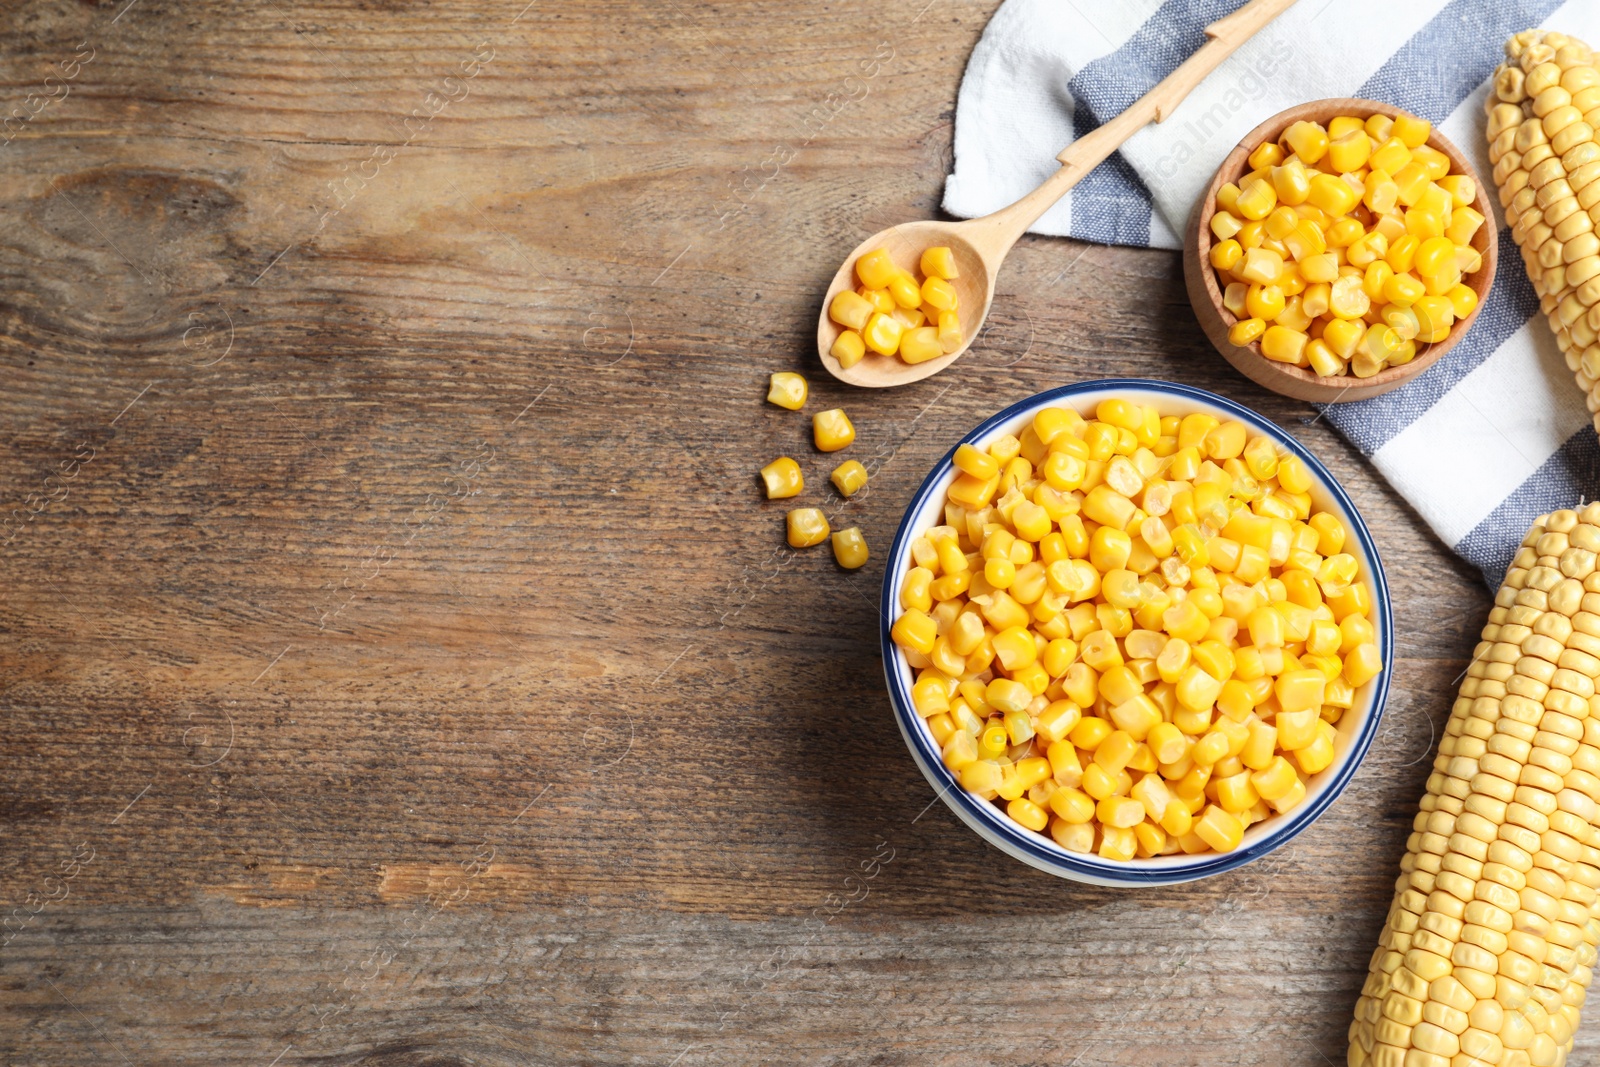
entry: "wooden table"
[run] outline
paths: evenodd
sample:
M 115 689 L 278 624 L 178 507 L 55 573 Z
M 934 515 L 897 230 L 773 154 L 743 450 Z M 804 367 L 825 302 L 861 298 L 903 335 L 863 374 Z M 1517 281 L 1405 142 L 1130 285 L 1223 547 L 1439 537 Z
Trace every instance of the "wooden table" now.
M 1028 237 L 1007 264 L 990 330 L 952 373 L 872 396 L 831 383 L 810 354 L 819 288 L 861 233 L 935 213 L 950 160 L 955 89 L 995 0 L 892 6 L 441 0 L 432 4 L 19 0 L 3 17 L 5 124 L 0 209 L 3 592 L 0 1048 L 5 1064 L 959 1064 L 1336 1064 L 1438 731 L 1490 600 L 1481 583 L 1308 407 L 1266 394 L 1231 371 L 1200 337 L 1173 255 Z M 1064 883 L 1003 858 L 937 805 L 896 734 L 882 686 L 875 617 L 884 553 L 909 494 L 949 443 L 996 408 L 1054 384 L 1119 373 L 1208 386 L 1263 410 L 1328 460 L 1378 533 L 1400 617 L 1394 694 L 1377 744 L 1343 800 L 1291 847 L 1235 874 L 1177 888 L 1121 893 Z M 782 544 L 783 502 L 764 503 L 753 472 L 779 453 L 795 453 L 837 522 L 860 525 L 879 556 L 857 573 Z M 762 402 L 768 374 L 806 372 L 815 410 L 842 404 L 856 420 L 871 486 L 849 504 L 832 497 L 805 418 Z

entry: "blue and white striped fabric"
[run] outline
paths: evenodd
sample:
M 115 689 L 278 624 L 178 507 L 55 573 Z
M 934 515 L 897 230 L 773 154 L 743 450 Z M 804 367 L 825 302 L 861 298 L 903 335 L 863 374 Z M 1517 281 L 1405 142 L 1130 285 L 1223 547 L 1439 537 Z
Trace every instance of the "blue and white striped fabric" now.
M 1034 232 L 1113 244 L 1175 248 L 1190 210 L 1225 155 L 1258 123 L 1289 106 L 1319 98 L 1354 95 L 1390 103 L 1433 121 L 1491 179 L 1484 134 L 1483 102 L 1507 37 L 1541 25 L 1600 44 L 1600 2 L 1582 0 L 1299 0 L 1212 74 L 1165 122 L 1140 132 L 1034 225 Z M 1408 386 L 1379 398 L 1329 406 L 1326 418 L 1363 452 L 1445 542 L 1497 584 L 1533 518 L 1554 508 L 1578 505 L 1600 493 L 1600 446 L 1582 398 L 1555 344 L 1496 203 L 1501 268 L 1493 291 L 1466 340 Z M 1117 114 L 1202 45 L 1204 25 L 1241 7 L 1243 0 L 1139 0 L 1091 5 L 1070 0 L 1006 0 L 976 46 L 960 89 L 955 134 L 955 168 L 946 185 L 944 209 L 961 218 L 986 214 L 1014 201 L 1053 173 L 1060 148 Z

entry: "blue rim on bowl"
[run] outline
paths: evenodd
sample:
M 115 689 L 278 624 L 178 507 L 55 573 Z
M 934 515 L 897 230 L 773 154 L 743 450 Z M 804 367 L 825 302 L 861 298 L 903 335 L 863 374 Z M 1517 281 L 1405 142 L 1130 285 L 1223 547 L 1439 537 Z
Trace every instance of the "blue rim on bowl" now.
M 1034 411 L 1058 403 L 1082 405 L 1112 395 L 1144 394 L 1164 409 L 1178 401 L 1238 420 L 1303 461 L 1315 473 L 1314 499 L 1341 519 L 1354 540 L 1357 557 L 1374 593 L 1372 621 L 1379 637 L 1383 670 L 1360 690 L 1352 714 L 1342 717 L 1336 762 L 1313 779 L 1305 802 L 1285 815 L 1276 815 L 1247 829 L 1243 844 L 1232 853 L 1165 856 L 1122 862 L 1067 851 L 1044 834 L 1032 832 L 1014 822 L 996 805 L 964 790 L 942 762 L 940 750 L 911 701 L 911 669 L 890 637 L 913 538 L 943 519 L 924 520 L 931 508 L 941 507 L 945 490 L 952 478 L 953 445 L 923 481 L 901 520 L 888 559 L 880 601 L 880 638 L 887 685 L 899 729 L 919 768 L 945 804 L 977 834 L 1014 858 L 1059 877 L 1106 886 L 1176 884 L 1230 871 L 1268 854 L 1310 826 L 1346 788 L 1378 732 L 1393 668 L 1393 622 L 1386 577 L 1371 535 L 1346 492 L 1324 465 L 1293 436 L 1252 410 L 1206 390 L 1154 379 L 1098 379 L 1050 389 L 1007 407 L 972 430 L 957 443 L 977 444 L 1011 431 L 1019 434 Z

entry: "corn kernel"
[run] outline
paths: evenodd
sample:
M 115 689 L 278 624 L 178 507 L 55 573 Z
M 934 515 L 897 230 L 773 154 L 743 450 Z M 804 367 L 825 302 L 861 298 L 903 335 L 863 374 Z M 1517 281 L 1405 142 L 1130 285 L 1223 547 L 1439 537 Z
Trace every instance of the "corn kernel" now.
M 867 287 L 875 289 L 886 289 L 891 281 L 901 273 L 900 269 L 894 264 L 886 249 L 879 248 L 868 252 L 858 258 L 855 269 L 860 282 Z
M 948 247 L 936 246 L 924 250 L 921 256 L 919 265 L 922 272 L 926 277 L 951 280 L 959 277 L 958 267 L 952 250 Z
M 1399 139 L 1407 148 L 1416 149 L 1427 141 L 1432 128 L 1430 122 L 1400 111 L 1393 117 L 1392 136 Z
M 1344 680 L 1353 687 L 1358 687 L 1382 671 L 1382 661 L 1376 643 L 1366 642 L 1356 646 L 1346 655 L 1344 669 Z
M 863 358 L 865 353 L 865 343 L 861 335 L 854 330 L 844 329 L 838 336 L 828 351 L 838 362 L 842 368 L 847 369 L 853 366 Z
M 1258 171 L 1264 170 L 1281 163 L 1287 154 L 1282 147 L 1275 143 L 1265 142 L 1252 151 L 1248 158 L 1249 166 Z
M 767 499 L 778 499 L 796 496 L 803 490 L 803 474 L 797 462 L 789 457 L 779 457 L 761 469 L 761 476 L 765 485 Z
M 830 479 L 840 494 L 847 498 L 851 497 L 865 485 L 868 479 L 868 474 L 864 466 L 854 460 L 849 460 L 835 468 L 830 475 Z
M 906 334 L 924 325 L 926 317 L 921 309 L 908 309 L 896 306 L 890 313 L 902 326 Z M 904 358 L 904 334 L 902 344 L 902 358 Z
M 1236 816 L 1215 805 L 1208 805 L 1200 819 L 1194 825 L 1194 831 L 1213 849 L 1219 852 L 1228 852 L 1238 847 L 1242 840 L 1244 828 Z
M 1282 139 L 1284 145 L 1306 164 L 1314 164 L 1323 157 L 1329 146 L 1328 132 L 1319 124 L 1306 121 L 1293 123 L 1284 133 Z
M 1309 339 L 1305 333 L 1282 325 L 1273 325 L 1265 330 L 1261 340 L 1261 353 L 1269 359 L 1292 364 L 1298 364 L 1303 360 L 1307 343 Z
M 1462 319 L 1473 313 L 1477 306 L 1478 298 L 1475 290 L 1464 284 L 1457 284 L 1445 294 L 1451 305 L 1456 319 Z
M 1228 238 L 1212 246 L 1209 258 L 1213 267 L 1224 271 L 1229 270 L 1243 258 L 1243 249 L 1237 241 Z
M 767 400 L 775 405 L 791 410 L 798 410 L 803 407 L 807 398 L 808 388 L 806 380 L 801 375 L 790 372 L 775 372 L 770 376 Z
M 1338 279 L 1339 258 L 1335 253 L 1326 252 L 1319 254 L 1309 255 L 1300 261 L 1301 276 L 1309 283 L 1330 283 Z
M 875 310 L 872 304 L 852 290 L 845 289 L 838 293 L 830 304 L 829 315 L 834 321 L 846 327 L 857 330 L 863 329 Z
M 941 311 L 938 317 L 938 340 L 945 354 L 950 354 L 959 350 L 964 342 L 959 317 L 955 311 Z
M 1307 362 L 1314 373 L 1323 377 L 1331 377 L 1343 374 L 1346 368 L 1346 362 L 1334 352 L 1324 340 L 1318 338 L 1308 343 L 1305 354 Z
M 828 521 L 819 508 L 795 508 L 787 513 L 787 539 L 790 546 L 796 548 L 811 547 L 828 539 L 830 532 Z M 931 642 L 929 648 L 921 651 L 931 651 Z
M 1315 223 L 1309 220 L 1300 220 L 1283 239 L 1285 245 L 1296 262 L 1301 263 L 1309 257 L 1325 254 L 1327 247 L 1324 231 Z
M 900 272 L 890 279 L 886 287 L 890 295 L 898 307 L 909 309 L 918 308 L 922 302 L 922 291 L 913 277 L 909 273 Z
M 904 330 L 904 325 L 892 315 L 875 312 L 868 320 L 861 334 L 866 347 L 882 355 L 891 356 L 897 354 Z
M 1329 311 L 1339 319 L 1358 319 L 1363 317 L 1371 307 L 1371 301 L 1362 286 L 1361 277 L 1347 276 L 1340 278 L 1331 285 L 1329 297 Z
M 1286 302 L 1283 290 L 1275 284 L 1250 284 L 1245 301 L 1245 309 L 1248 316 L 1266 321 L 1273 321 L 1283 312 Z
M 858 287 L 857 293 L 871 304 L 874 310 L 886 314 L 892 314 L 897 306 L 886 289 L 874 289 L 863 285 Z
M 1329 161 L 1335 172 L 1341 173 L 1354 172 L 1367 165 L 1371 150 L 1371 141 L 1363 130 L 1347 132 L 1329 141 L 1327 153 Z
M 1477 188 L 1473 178 L 1467 175 L 1446 175 L 1434 179 L 1437 185 L 1449 195 L 1455 207 L 1469 207 L 1476 200 Z
M 1025 797 L 1020 796 L 1008 802 L 1007 813 L 1012 819 L 1030 830 L 1043 831 L 1050 820 L 1044 810 Z
M 1264 219 L 1277 204 L 1277 194 L 1271 182 L 1264 179 L 1256 179 L 1243 186 L 1236 200 L 1235 209 L 1241 217 L 1255 222 Z
M 1444 236 L 1459 246 L 1469 245 L 1475 235 L 1484 222 L 1484 216 L 1469 206 L 1461 206 L 1452 211 L 1450 223 L 1446 225 Z
M 939 338 L 939 332 L 937 328 L 929 326 L 920 326 L 908 330 L 903 333 L 898 350 L 901 359 L 908 364 L 916 364 L 946 355 L 944 347 Z
M 1259 248 L 1249 250 L 1245 255 L 1243 267 L 1239 270 L 1243 280 L 1267 285 L 1274 284 L 1283 270 L 1283 259 L 1279 254 Z
M 958 297 L 955 288 L 947 281 L 939 277 L 928 277 L 922 284 L 920 292 L 922 302 L 940 311 L 958 311 Z
M 1137 838 L 1131 829 L 1106 826 L 1102 828 L 1101 843 L 1097 853 L 1101 858 L 1121 861 L 1132 860 L 1137 852 Z
M 1215 238 L 1221 242 L 1226 242 L 1239 234 L 1245 224 L 1240 219 L 1227 210 L 1221 210 L 1212 215 L 1210 228 Z
M 1293 206 L 1303 204 L 1306 200 L 1309 189 L 1309 175 L 1303 162 L 1299 158 L 1291 157 L 1281 164 L 1271 167 L 1271 179 L 1280 204 Z
M 821 452 L 832 452 L 845 448 L 855 440 L 855 429 L 843 409 L 831 409 L 816 414 L 813 418 L 814 443 Z
M 1264 319 L 1252 317 L 1243 319 L 1236 323 L 1229 329 L 1228 338 L 1230 343 L 1242 347 L 1259 339 L 1268 327 Z
M 831 533 L 831 541 L 835 558 L 841 567 L 848 569 L 855 569 L 864 565 L 869 559 L 868 547 L 858 527 L 851 528 Z
M 1319 173 L 1311 177 L 1308 201 L 1321 210 L 1331 216 L 1343 215 L 1357 204 L 1358 196 L 1353 187 L 1335 175 Z

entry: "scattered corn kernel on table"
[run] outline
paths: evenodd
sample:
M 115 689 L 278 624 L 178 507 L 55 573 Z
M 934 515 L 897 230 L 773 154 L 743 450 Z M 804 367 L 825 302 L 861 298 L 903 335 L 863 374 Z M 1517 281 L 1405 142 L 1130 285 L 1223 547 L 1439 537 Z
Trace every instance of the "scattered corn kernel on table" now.
M 1026 237 L 1009 259 L 986 333 L 954 369 L 905 389 L 852 391 L 821 372 L 810 339 L 827 275 L 862 234 L 937 211 L 961 67 L 995 3 L 943 0 L 888 16 L 809 3 L 703 6 L 445 3 L 397 10 L 154 0 L 96 8 L 23 1 L 4 15 L 7 96 L 4 240 L 4 626 L 0 655 L 6 848 L 0 856 L 0 1048 L 7 1063 L 414 1064 L 1052 1063 L 1342 1064 L 1347 1031 L 1440 730 L 1490 604 L 1488 591 L 1306 406 L 1262 391 L 1226 366 L 1195 325 L 1176 255 Z M 1379 539 L 1399 620 L 1394 689 L 1379 740 L 1342 800 L 1291 846 L 1229 876 L 1131 893 L 1060 882 L 992 851 L 935 800 L 895 731 L 882 681 L 876 607 L 887 547 L 911 492 L 955 439 L 1000 407 L 1062 382 L 1118 374 L 1208 387 L 1269 414 L 1333 467 Z M 863 531 L 873 558 L 842 571 L 826 546 L 789 551 L 782 517 L 802 504 Z M 799 461 L 803 493 L 767 502 L 755 472 L 781 454 Z M 839 453 L 816 451 L 809 416 L 838 406 L 857 434 Z M 812 391 L 798 414 L 763 401 L 769 374 L 799 370 Z M 854 458 L 871 479 L 845 501 L 827 484 L 830 470 Z M 1597 1048 L 1592 1019 L 1573 1062 Z

